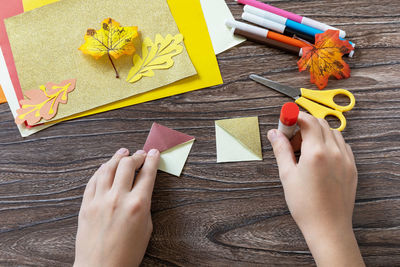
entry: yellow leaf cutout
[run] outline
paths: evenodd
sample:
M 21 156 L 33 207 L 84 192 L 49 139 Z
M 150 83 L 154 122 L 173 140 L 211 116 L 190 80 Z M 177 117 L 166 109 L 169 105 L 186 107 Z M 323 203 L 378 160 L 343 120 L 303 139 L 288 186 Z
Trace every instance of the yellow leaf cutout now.
M 145 38 L 142 44 L 142 57 L 135 54 L 133 58 L 133 63 L 134 65 L 131 69 L 126 80 L 133 83 L 141 79 L 143 76 L 148 77 L 154 77 L 154 70 L 168 69 L 173 66 L 174 62 L 172 58 L 173 57 L 179 54 L 183 51 L 183 46 L 180 44 L 183 40 L 183 34 L 178 34 L 173 37 L 170 33 L 164 38 L 158 33 L 155 38 L 154 44 L 150 38 Z
M 114 20 L 110 18 L 106 18 L 108 19 L 104 19 L 99 30 L 92 29 L 88 29 L 84 37 L 85 43 L 78 48 L 83 52 L 90 55 L 97 59 L 107 54 L 116 72 L 117 78 L 119 77 L 118 73 L 111 58 L 111 56 L 116 59 L 123 55 L 130 55 L 135 52 L 135 48 L 133 43 L 134 39 L 138 36 L 137 26 L 121 27 L 119 23 Z

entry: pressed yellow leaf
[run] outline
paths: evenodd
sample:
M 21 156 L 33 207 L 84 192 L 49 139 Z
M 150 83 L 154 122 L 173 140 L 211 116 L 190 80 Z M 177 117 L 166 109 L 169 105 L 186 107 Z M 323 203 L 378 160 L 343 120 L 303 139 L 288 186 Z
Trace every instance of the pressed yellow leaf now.
M 84 53 L 89 54 L 96 58 L 99 58 L 104 55 L 108 53 L 116 59 L 123 55 L 123 54 L 130 55 L 135 52 L 135 48 L 133 44 L 133 41 L 138 35 L 136 26 L 125 27 L 121 27 L 119 23 L 109 17 L 102 22 L 100 30 L 88 29 L 84 38 L 85 42 L 79 49 Z
M 88 29 L 84 37 L 85 43 L 78 48 L 84 53 L 92 56 L 97 59 L 107 54 L 117 74 L 117 77 L 119 77 L 118 73 L 115 68 L 114 64 L 111 59 L 111 56 L 116 59 L 123 55 L 130 55 L 135 52 L 135 48 L 133 43 L 134 39 L 138 36 L 137 26 L 121 27 L 119 23 L 114 20 L 110 18 L 106 18 L 101 24 L 101 28 L 98 30 L 92 29 Z
M 154 43 L 149 37 L 145 38 L 142 44 L 142 57 L 135 55 L 133 58 L 133 63 L 134 65 L 131 69 L 126 80 L 133 83 L 139 80 L 143 77 L 154 77 L 154 70 L 168 69 L 173 66 L 174 62 L 172 58 L 173 57 L 179 54 L 183 51 L 183 47 L 181 44 L 183 40 L 183 34 L 178 34 L 174 36 L 169 34 L 164 38 L 159 34 L 157 34 Z

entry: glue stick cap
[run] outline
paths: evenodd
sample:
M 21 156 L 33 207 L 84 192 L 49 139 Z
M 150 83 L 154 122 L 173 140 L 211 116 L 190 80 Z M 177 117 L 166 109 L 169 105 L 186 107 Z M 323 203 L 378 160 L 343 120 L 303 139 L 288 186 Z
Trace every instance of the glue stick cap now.
M 298 116 L 299 112 L 299 108 L 296 104 L 292 102 L 287 102 L 289 103 L 285 103 L 282 107 L 280 115 L 280 119 L 281 123 L 287 126 L 291 126 L 297 123 Z

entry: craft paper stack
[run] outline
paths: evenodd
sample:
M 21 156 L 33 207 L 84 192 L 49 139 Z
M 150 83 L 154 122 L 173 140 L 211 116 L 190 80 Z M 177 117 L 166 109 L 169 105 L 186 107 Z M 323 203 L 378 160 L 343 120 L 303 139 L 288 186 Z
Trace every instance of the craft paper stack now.
M 181 52 L 173 58 L 175 64 L 166 70 L 155 71 L 154 77 L 142 78 L 133 84 L 124 80 L 133 66 L 131 57 L 125 56 L 114 63 L 123 78 L 116 79 L 107 57 L 103 57 L 96 60 L 91 57 L 84 55 L 78 49 L 83 42 L 83 36 L 88 28 L 99 29 L 103 20 L 109 17 L 123 23 L 123 26 L 134 25 L 140 27 L 140 38 L 144 39 L 149 38 L 154 41 L 158 34 L 164 38 L 170 35 L 175 36 L 180 33 L 165 0 L 155 0 L 146 5 L 142 0 L 130 1 L 129 4 L 125 1 L 89 0 L 83 2 L 79 0 L 65 0 L 5 20 L 5 22 L 23 95 L 28 91 L 50 82 L 58 83 L 68 79 L 76 79 L 76 87 L 73 93 L 68 94 L 68 103 L 60 108 L 55 116 L 46 122 L 57 120 L 142 93 L 146 92 L 196 74 L 195 70 L 183 44 Z M 139 43 L 136 51 L 143 53 Z M 44 123 L 43 119 L 37 123 Z M 77 19 L 71 18 L 71 14 Z M 180 45 L 172 43 L 168 45 Z M 159 65 L 165 63 L 160 61 Z M 163 23 L 154 23 L 158 21 Z
M 52 118 L 18 125 L 22 136 L 26 136 L 62 121 L 93 114 L 220 84 L 222 81 L 214 50 L 223 51 L 245 40 L 235 37 L 224 24 L 212 24 L 217 19 L 233 17 L 223 0 L 209 1 L 189 0 L 157 0 L 149 2 L 143 0 L 125 1 L 86 0 L 83 5 L 81 0 L 12 0 L 6 12 L 0 12 L 1 19 L 5 18 L 6 31 L 0 26 L 1 47 L 0 56 L 0 81 L 14 117 L 18 116 L 16 110 L 21 109 L 20 102 L 29 95 L 42 100 L 47 93 L 45 85 L 49 83 L 59 84 L 67 80 L 77 80 L 74 90 L 70 87 L 58 94 L 60 98 L 53 106 L 48 104 L 48 112 L 54 110 Z M 123 26 L 137 26 L 140 38 L 135 43 L 136 55 L 142 57 L 145 47 L 141 46 L 147 38 L 154 43 L 157 35 L 162 37 L 183 35 L 182 51 L 172 57 L 173 64 L 170 68 L 155 69 L 152 77 L 144 75 L 133 83 L 126 82 L 129 71 L 134 67 L 134 56 L 123 56 L 114 62 L 122 78 L 116 79 L 107 55 L 97 60 L 77 50 L 84 42 L 83 38 L 87 29 L 100 29 L 105 18 L 112 18 Z M 219 13 L 211 12 L 215 6 L 223 7 Z M 221 30 L 227 33 L 222 40 L 218 34 Z M 209 23 L 207 30 L 206 19 Z

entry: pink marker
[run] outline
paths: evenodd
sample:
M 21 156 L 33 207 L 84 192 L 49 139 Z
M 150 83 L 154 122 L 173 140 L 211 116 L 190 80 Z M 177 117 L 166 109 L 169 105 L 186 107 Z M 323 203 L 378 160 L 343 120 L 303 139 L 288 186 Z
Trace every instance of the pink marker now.
M 256 0 L 235 0 L 238 2 L 245 5 L 249 5 L 257 8 L 263 10 L 270 12 L 283 17 L 287 18 L 291 20 L 320 30 L 324 32 L 325 31 L 329 29 L 336 30 L 340 31 L 339 32 L 339 37 L 343 38 L 347 35 L 344 31 L 328 25 L 309 18 L 298 15 L 293 13 L 273 6 L 260 2 Z
M 288 102 L 283 105 L 281 110 L 279 123 L 278 126 L 278 130 L 282 132 L 288 139 L 291 139 L 294 135 L 297 127 L 297 123 L 299 112 L 299 108 L 296 104 L 292 102 Z

